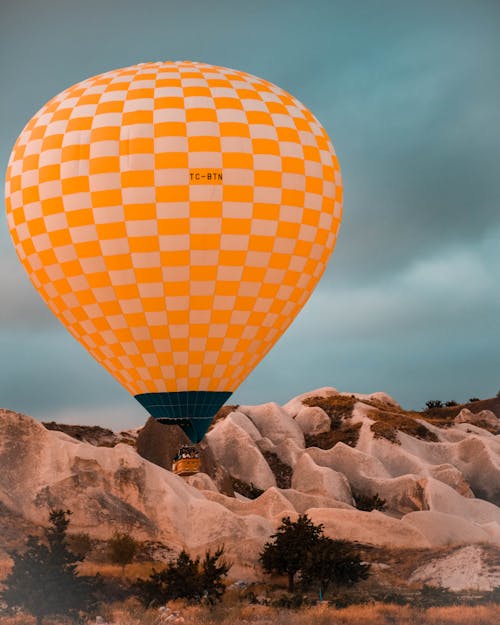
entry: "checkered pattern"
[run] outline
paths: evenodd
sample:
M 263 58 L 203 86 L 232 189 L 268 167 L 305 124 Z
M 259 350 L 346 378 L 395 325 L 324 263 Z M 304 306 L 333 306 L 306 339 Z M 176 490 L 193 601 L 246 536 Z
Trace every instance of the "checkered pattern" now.
M 8 167 L 6 189 L 8 223 L 18 255 L 36 288 L 56 316 L 102 365 L 133 394 L 157 392 L 234 390 L 280 337 L 307 300 L 323 272 L 334 246 L 341 217 L 342 188 L 338 162 L 326 132 L 308 109 L 281 88 L 243 72 L 192 62 L 162 62 L 137 65 L 96 76 L 67 89 L 44 106 L 28 123 L 14 147 Z M 215 171 L 223 172 L 223 182 L 201 184 L 189 182 L 192 171 Z

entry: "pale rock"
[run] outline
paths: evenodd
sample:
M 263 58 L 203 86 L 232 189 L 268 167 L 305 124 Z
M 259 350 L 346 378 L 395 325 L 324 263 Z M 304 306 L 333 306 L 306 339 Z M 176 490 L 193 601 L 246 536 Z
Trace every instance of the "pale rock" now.
M 308 509 L 308 515 L 315 524 L 323 523 L 325 534 L 331 538 L 395 548 L 403 548 L 410 545 L 414 548 L 429 548 L 431 544 L 425 535 L 417 529 L 397 519 L 392 518 L 378 511 L 365 512 L 357 510 L 333 509 L 319 509 Z
M 186 483 L 200 491 L 210 491 L 219 492 L 216 485 L 212 479 L 205 473 L 200 472 L 183 478 Z
M 303 492 L 322 496 L 341 501 L 350 505 L 353 504 L 352 494 L 348 481 L 345 476 L 329 468 L 318 466 L 306 452 L 294 466 L 291 488 Z
M 329 431 L 331 427 L 331 420 L 323 409 L 319 407 L 305 406 L 299 411 L 295 419 L 305 435 L 310 435 L 312 436 L 321 434 Z
M 327 450 L 320 449 L 315 447 L 308 448 L 305 453 L 309 454 L 317 465 L 329 467 L 334 470 L 344 473 L 350 482 L 355 481 L 355 476 L 360 475 L 366 478 L 390 478 L 391 476 L 384 466 L 380 461 L 366 453 L 340 442 L 333 447 Z
M 491 410 L 485 410 L 475 413 L 464 407 L 455 418 L 453 422 L 457 424 L 464 423 L 469 423 L 479 427 L 487 427 L 495 429 L 500 428 L 500 420 Z
M 293 489 L 279 489 L 282 495 L 286 497 L 290 501 L 294 508 L 299 514 L 303 514 L 312 508 L 332 508 L 353 509 L 353 506 L 338 500 L 323 496 L 306 493 Z
M 219 503 L 232 512 L 240 516 L 245 516 L 254 515 L 271 520 L 280 515 L 285 516 L 296 511 L 290 499 L 283 495 L 279 489 L 272 487 L 257 498 L 253 500 L 248 499 L 244 501 L 240 500 L 210 491 L 204 493 L 207 499 Z
M 474 494 L 471 489 L 468 483 L 464 478 L 461 472 L 457 468 L 447 462 L 446 464 L 432 465 L 428 466 L 429 475 L 435 479 L 451 487 L 458 493 L 464 497 L 473 498 Z
M 332 396 L 339 395 L 339 393 L 334 387 L 322 387 L 317 389 L 301 394 L 293 398 L 281 407 L 292 417 L 295 418 L 300 411 L 304 406 L 303 400 L 315 397 L 327 398 Z
M 243 413 L 239 411 L 233 411 L 226 417 L 226 421 L 230 421 L 244 430 L 255 442 L 259 441 L 262 437 L 259 431 L 255 426 L 251 420 Z
M 413 475 L 402 475 L 395 478 L 390 477 L 384 466 L 375 458 L 341 443 L 339 443 L 329 450 L 322 450 L 315 448 L 311 448 L 306 451 L 318 465 L 326 466 L 346 476 L 353 491 L 359 494 L 367 496 L 379 495 L 386 503 L 386 509 L 394 513 L 404 514 L 413 510 L 421 510 L 428 509 L 428 504 L 425 493 L 426 479 Z
M 275 477 L 265 459 L 250 434 L 230 419 L 225 419 L 216 423 L 215 427 L 206 434 L 206 440 L 214 455 L 232 476 L 246 483 L 253 484 L 259 488 L 264 490 L 276 485 Z
M 489 566 L 485 560 L 482 547 L 469 545 L 458 549 L 452 553 L 443 557 L 435 559 L 417 568 L 411 575 L 409 579 L 410 583 L 420 582 L 432 586 L 443 587 L 455 592 L 467 590 L 490 591 L 500 586 L 500 570 Z
M 462 496 L 449 486 L 440 481 L 429 478 L 425 488 L 426 498 L 429 505 L 429 509 L 463 518 L 472 522 L 479 524 L 494 522 L 500 524 L 500 508 L 490 502 L 474 498 L 466 498 Z
M 128 445 L 120 444 L 112 448 L 98 447 L 72 439 L 68 440 L 46 429 L 30 417 L 7 411 L 0 412 L 0 501 L 8 508 L 36 525 L 47 525 L 50 508 L 72 509 L 71 526 L 72 532 L 88 532 L 93 538 L 108 539 L 116 531 L 132 532 L 138 540 L 153 539 L 163 541 L 175 548 L 201 548 L 221 542 L 230 544 L 233 540 L 250 554 L 251 550 L 259 549 L 271 530 L 269 522 L 261 517 L 238 517 L 217 503 L 209 501 L 197 490 L 188 485 L 183 479 L 143 459 Z
M 298 445 L 294 440 L 290 439 L 291 440 L 284 440 L 278 444 L 274 446 L 273 451 L 279 458 L 283 463 L 288 465 L 291 467 L 295 466 L 300 457 L 304 453 L 304 449 Z
M 239 406 L 239 411 L 247 415 L 259 431 L 262 437 L 269 438 L 274 444 L 278 444 L 284 440 L 293 440 L 300 447 L 304 448 L 304 436 L 300 428 L 294 420 L 289 414 L 274 402 L 272 402 L 256 406 Z
M 426 537 L 431 547 L 441 547 L 453 545 L 488 542 L 490 541 L 490 536 L 488 532 L 479 525 L 460 517 L 453 515 L 435 511 L 416 511 L 406 515 L 401 519 L 401 523 L 417 530 Z

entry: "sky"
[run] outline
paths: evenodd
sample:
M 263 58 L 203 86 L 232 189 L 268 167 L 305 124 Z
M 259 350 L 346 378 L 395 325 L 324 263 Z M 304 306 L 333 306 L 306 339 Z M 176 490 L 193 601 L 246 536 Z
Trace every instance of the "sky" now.
M 344 184 L 344 216 L 337 246 L 326 271 L 314 294 L 281 340 L 235 393 L 230 403 L 260 404 L 269 401 L 283 403 L 299 393 L 327 385 L 346 392 L 387 392 L 408 408 L 421 409 L 429 399 L 464 401 L 471 397 L 492 397 L 500 388 L 500 80 L 500 3 L 496 0 L 308 0 L 229 1 L 177 0 L 2 0 L 0 4 L 0 166 L 4 173 L 11 149 L 24 124 L 51 97 L 78 81 L 109 70 L 146 61 L 189 59 L 239 69 L 269 80 L 294 95 L 313 111 L 330 135 L 339 158 Z M 144 409 L 101 368 L 54 318 L 33 288 L 16 257 L 2 210 L 0 214 L 0 405 L 44 420 L 105 425 L 117 430 L 141 425 L 146 417 Z

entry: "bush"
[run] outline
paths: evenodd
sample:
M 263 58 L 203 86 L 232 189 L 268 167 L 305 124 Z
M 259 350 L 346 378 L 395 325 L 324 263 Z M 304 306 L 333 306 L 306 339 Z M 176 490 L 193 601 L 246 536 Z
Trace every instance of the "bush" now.
M 386 500 L 379 497 L 377 493 L 371 496 L 357 493 L 353 493 L 353 497 L 355 502 L 356 508 L 363 511 L 368 511 L 377 510 L 381 511 L 385 509 L 386 505 Z
M 76 534 L 72 534 L 67 537 L 67 543 L 69 548 L 71 552 L 78 556 L 83 560 L 88 554 L 92 549 L 92 542 L 90 537 L 88 533 L 78 533 Z
M 12 553 L 13 567 L 5 582 L 1 597 L 9 607 L 19 607 L 31 613 L 36 619 L 38 625 L 42 624 L 44 617 L 51 616 L 60 616 L 78 618 L 80 613 L 90 611 L 94 604 L 99 578 L 78 576 L 76 570 L 77 564 L 83 558 L 70 551 L 67 544 L 67 531 L 71 511 L 52 510 L 49 517 L 50 525 L 45 531 L 46 543 L 42 543 L 36 536 L 28 536 L 27 548 L 24 553 L 16 552 Z
M 446 408 L 447 407 L 453 407 L 458 405 L 458 403 L 457 402 L 453 400 L 450 400 L 445 403 Z
M 472 397 L 468 399 L 469 403 L 472 403 L 480 401 L 480 398 L 476 397 Z
M 441 400 L 430 400 L 426 402 L 427 411 L 428 410 L 429 410 L 437 408 L 442 408 L 443 406 L 443 404 Z
M 139 579 L 135 585 L 135 591 L 141 603 L 147 607 L 154 607 L 162 605 L 171 600 L 183 598 L 193 602 L 204 600 L 212 605 L 221 600 L 225 590 L 224 580 L 231 566 L 227 561 L 223 559 L 224 547 L 219 547 L 213 555 L 208 549 L 202 562 L 198 556 L 194 561 L 184 549 L 175 561 L 171 562 L 161 571 L 154 570 L 147 580 Z
M 307 561 L 309 553 L 322 534 L 322 525 L 315 526 L 306 514 L 299 516 L 296 522 L 292 522 L 289 516 L 282 518 L 282 523 L 271 537 L 272 541 L 265 544 L 259 558 L 265 572 L 270 573 L 286 574 L 288 578 L 288 592 L 294 593 L 295 579 L 296 574 L 303 568 Z
M 301 583 L 306 589 L 317 584 L 322 600 L 330 585 L 348 587 L 368 578 L 370 565 L 362 561 L 361 557 L 355 547 L 346 541 L 340 540 L 335 540 L 322 535 L 311 551 L 307 562 L 301 571 Z
M 116 564 L 122 566 L 122 573 L 125 573 L 125 566 L 133 561 L 138 549 L 138 544 L 133 537 L 126 533 L 115 532 L 112 538 L 108 541 L 109 555 L 111 561 Z
M 348 586 L 368 577 L 370 565 L 363 563 L 356 549 L 346 541 L 333 540 L 323 535 L 323 525 L 315 525 L 305 514 L 298 517 L 297 521 L 292 522 L 289 517 L 284 517 L 280 526 L 270 542 L 266 543 L 260 555 L 260 559 L 265 572 L 288 575 L 288 592 L 293 596 L 295 588 L 295 575 L 300 572 L 300 582 L 305 590 L 317 584 L 321 598 L 331 584 L 338 586 Z

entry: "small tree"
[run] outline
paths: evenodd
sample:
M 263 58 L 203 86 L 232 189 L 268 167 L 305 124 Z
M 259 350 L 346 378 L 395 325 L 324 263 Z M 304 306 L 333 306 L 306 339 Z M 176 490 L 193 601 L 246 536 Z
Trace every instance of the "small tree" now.
M 207 550 L 201 565 L 201 583 L 207 602 L 212 605 L 221 600 L 225 590 L 225 586 L 223 579 L 228 573 L 231 566 L 229 562 L 222 558 L 224 550 L 224 547 L 219 547 L 213 555 Z
M 426 402 L 426 406 L 427 410 L 429 410 L 437 408 L 442 408 L 443 406 L 442 401 L 440 400 L 430 400 Z
M 125 566 L 133 561 L 138 549 L 138 544 L 129 534 L 125 533 L 116 532 L 108 542 L 109 552 L 109 556 L 112 562 L 121 566 L 123 575 L 125 571 Z
M 294 592 L 296 574 L 300 571 L 307 561 L 308 555 L 317 543 L 322 533 L 322 524 L 315 526 L 306 514 L 299 516 L 296 522 L 292 522 L 288 516 L 283 518 L 281 524 L 276 533 L 271 536 L 272 541 L 266 543 L 260 555 L 260 560 L 265 572 L 270 573 L 286 574 L 288 578 L 288 592 Z
M 212 604 L 221 599 L 225 589 L 223 579 L 227 574 L 231 565 L 222 559 L 224 550 L 222 546 L 212 555 L 209 549 L 205 554 L 204 560 L 200 563 L 199 556 L 194 561 L 185 550 L 181 551 L 176 560 L 170 563 L 161 571 L 154 571 L 147 580 L 139 579 L 135 586 L 140 602 L 147 607 L 153 607 L 161 605 L 168 601 L 180 598 L 184 598 L 190 601 L 201 601 L 204 597 L 208 603 Z
M 50 512 L 50 525 L 45 531 L 46 545 L 33 535 L 28 537 L 27 548 L 23 553 L 15 552 L 11 554 L 14 562 L 12 570 L 4 582 L 5 589 L 0 595 L 9 607 L 20 607 L 35 616 L 37 625 L 41 625 L 46 616 L 70 616 L 77 617 L 80 611 L 88 611 L 94 602 L 95 582 L 92 578 L 78 576 L 76 570 L 77 564 L 82 558 L 69 551 L 67 544 L 67 530 L 71 511 L 55 510 Z
M 317 583 L 319 587 L 321 599 L 325 595 L 329 586 L 351 586 L 363 579 L 367 579 L 371 565 L 362 562 L 361 558 L 357 551 L 350 543 L 340 540 L 334 540 L 325 536 L 321 536 L 312 549 L 306 562 L 301 570 L 301 582 L 305 589 Z

